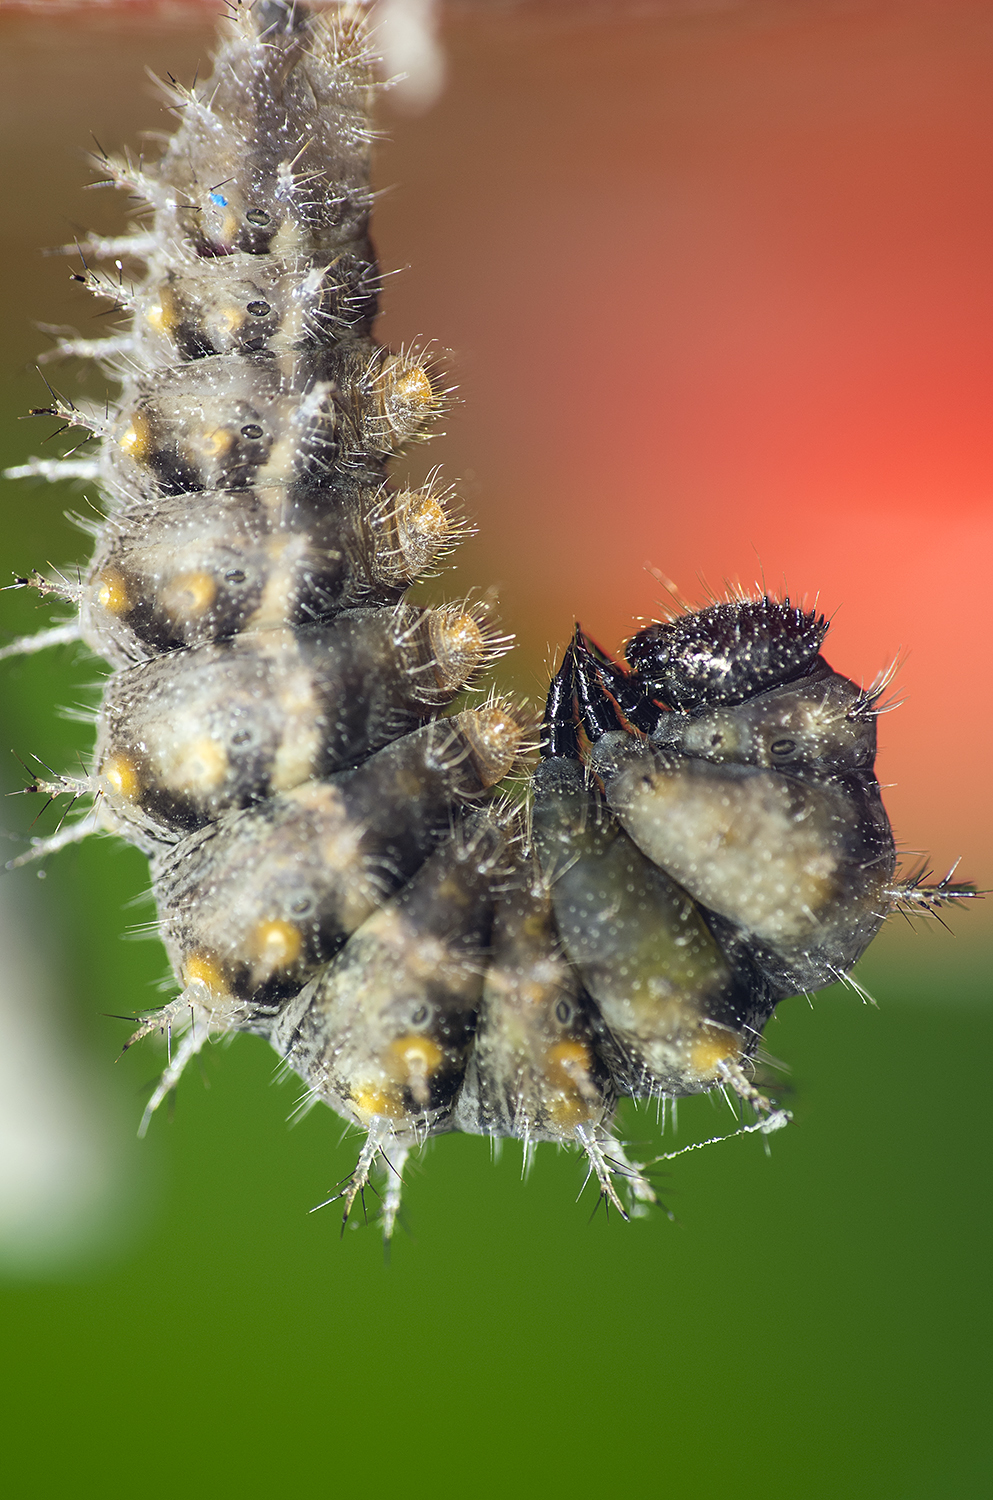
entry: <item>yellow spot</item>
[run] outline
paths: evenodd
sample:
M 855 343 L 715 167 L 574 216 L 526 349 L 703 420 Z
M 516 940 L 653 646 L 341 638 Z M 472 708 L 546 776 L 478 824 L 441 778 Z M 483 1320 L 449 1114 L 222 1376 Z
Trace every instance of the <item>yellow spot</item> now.
M 97 594 L 97 602 L 100 607 L 115 615 L 119 616 L 128 612 L 131 606 L 123 574 L 115 569 L 105 569 L 100 576 L 100 584 Z
M 216 594 L 216 582 L 208 572 L 198 571 L 176 575 L 162 591 L 161 600 L 164 609 L 175 618 L 188 618 L 202 615 L 213 602 Z
M 430 1039 L 418 1034 L 410 1034 L 395 1039 L 390 1045 L 390 1053 L 408 1072 L 429 1076 L 437 1071 L 443 1060 L 443 1053 L 440 1047 Z
M 692 1043 L 690 1051 L 690 1060 L 692 1068 L 703 1076 L 712 1075 L 721 1062 L 737 1060 L 740 1054 L 740 1040 L 737 1034 L 725 1028 L 704 1023 L 696 1040 Z
M 223 242 L 230 243 L 234 241 L 239 230 L 239 218 L 232 212 L 228 212 L 224 217 L 221 230 L 221 237 Z
M 253 954 L 268 973 L 288 968 L 299 958 L 303 945 L 302 935 L 297 926 L 284 920 L 277 919 L 258 924 L 251 936 L 250 945 Z
M 144 461 L 148 456 L 152 448 L 150 423 L 144 416 L 137 413 L 132 417 L 117 443 L 123 453 L 137 461 Z
M 145 315 L 146 322 L 156 332 L 164 332 L 165 319 L 163 310 L 161 304 L 154 304 L 147 309 Z
M 429 1038 L 417 1033 L 397 1037 L 389 1046 L 390 1055 L 389 1070 L 407 1090 L 419 1106 L 426 1107 L 430 1101 L 429 1079 L 437 1072 L 443 1062 L 443 1053 L 440 1047 Z
M 574 1041 L 564 1041 L 549 1049 L 547 1071 L 549 1079 L 555 1086 L 566 1090 L 575 1089 L 579 1078 L 584 1078 L 588 1075 L 590 1066 L 590 1056 L 588 1048 L 584 1044 Z
M 351 1103 L 356 1114 L 367 1124 L 373 1116 L 383 1116 L 395 1119 L 403 1116 L 405 1112 L 402 1104 L 395 1094 L 371 1088 L 359 1086 L 351 1095 Z
M 199 981 L 204 984 L 214 993 L 223 995 L 227 993 L 227 986 L 219 963 L 208 954 L 194 952 L 185 959 L 182 969 L 182 977 L 185 986 Z
M 584 1044 L 567 1040 L 551 1047 L 547 1055 L 546 1076 L 550 1085 L 559 1092 L 560 1098 L 549 1103 L 549 1115 L 560 1128 L 567 1129 L 591 1117 L 592 1108 L 600 1108 L 596 1093 L 590 1078 L 590 1052 Z
M 101 774 L 109 785 L 112 793 L 130 802 L 137 801 L 141 791 L 141 782 L 134 762 L 128 757 L 122 754 L 115 754 L 105 761 L 101 769 Z

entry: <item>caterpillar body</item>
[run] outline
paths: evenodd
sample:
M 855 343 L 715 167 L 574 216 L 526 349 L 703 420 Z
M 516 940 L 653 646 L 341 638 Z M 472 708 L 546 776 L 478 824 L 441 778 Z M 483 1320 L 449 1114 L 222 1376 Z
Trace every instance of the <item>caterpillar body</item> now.
M 477 604 L 418 607 L 406 590 L 459 540 L 460 525 L 438 485 L 398 491 L 387 476 L 390 459 L 423 433 L 444 400 L 429 360 L 373 340 L 380 278 L 368 233 L 373 51 L 362 5 L 259 0 L 233 14 L 208 83 L 171 93 L 181 124 L 157 164 L 111 163 L 111 180 L 148 203 L 148 220 L 123 239 L 91 242 L 79 280 L 127 314 L 124 332 L 105 341 L 63 341 L 63 352 L 117 363 L 119 406 L 105 414 L 56 398 L 46 412 L 101 439 L 100 459 L 34 465 L 31 472 L 97 477 L 107 504 L 90 566 L 76 587 L 36 574 L 19 582 L 72 603 L 74 619 L 3 654 L 73 637 L 110 663 L 90 772 L 34 782 L 36 791 L 90 799 L 91 809 L 15 864 L 102 827 L 147 853 L 162 934 L 181 992 L 137 1031 L 175 1030 L 179 1043 L 144 1115 L 143 1126 L 209 1037 L 245 1030 L 266 1036 L 308 1091 L 366 1134 L 357 1165 L 342 1194 L 346 1216 L 378 1160 L 385 1165 L 384 1232 L 393 1232 L 407 1152 L 450 1129 L 580 1146 L 603 1197 L 625 1214 L 655 1201 L 645 1169 L 627 1159 L 612 1125 L 617 1100 L 730 1089 L 753 1108 L 762 1132 L 788 1120 L 752 1083 L 751 1061 L 777 1001 L 846 975 L 892 909 L 928 910 L 968 888 L 896 879 L 894 843 L 874 772 L 878 696 L 833 672 L 821 654 L 827 621 L 782 599 L 733 597 L 640 630 L 620 665 L 577 629 L 548 692 L 537 769 L 527 770 L 535 723 L 526 707 L 478 689 L 479 673 L 506 646 Z M 145 270 L 132 289 L 89 265 L 118 256 Z M 515 775 L 526 783 L 523 801 L 503 787 Z

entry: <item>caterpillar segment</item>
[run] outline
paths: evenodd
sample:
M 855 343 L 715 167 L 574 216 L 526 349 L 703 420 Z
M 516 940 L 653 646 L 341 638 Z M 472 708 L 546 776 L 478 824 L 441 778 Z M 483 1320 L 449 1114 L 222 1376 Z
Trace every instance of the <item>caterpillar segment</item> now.
M 582 986 L 577 966 L 568 959 L 556 924 L 551 889 L 532 856 L 521 859 L 496 904 L 491 948 L 481 995 L 475 1041 L 455 1110 L 456 1126 L 464 1132 L 519 1139 L 523 1143 L 525 1172 L 537 1142 L 579 1146 L 585 1153 L 603 1199 L 624 1217 L 644 1214 L 657 1199 L 641 1168 L 628 1161 L 611 1125 L 619 1091 L 604 1056 L 605 1027 L 592 999 Z M 618 1194 L 618 1182 L 626 1193 L 627 1208 Z
M 367 1132 L 366 1144 L 342 1194 L 346 1221 L 356 1196 L 363 1190 L 377 1153 L 399 1182 L 409 1148 L 455 1126 L 454 1110 L 470 1056 L 483 987 L 496 894 L 507 857 L 511 817 L 499 808 L 479 814 L 455 830 L 403 889 L 366 918 L 327 968 L 278 1018 L 271 1034 L 272 1043 L 304 1081 L 310 1093 Z M 395 1189 L 383 1228 L 391 1234 L 399 1200 Z
M 398 604 L 406 589 L 460 538 L 460 527 L 433 488 L 398 493 L 380 487 L 372 500 L 351 475 L 338 476 L 333 505 L 323 496 L 301 499 L 278 489 L 202 493 L 192 508 L 186 495 L 139 501 L 111 516 L 102 530 L 94 559 L 79 591 L 80 631 L 85 644 L 117 665 L 160 653 L 222 639 L 250 630 L 307 625 L 354 607 Z
M 465 608 L 420 609 L 405 604 L 393 609 L 349 611 L 322 625 L 249 632 L 179 652 L 168 653 L 115 673 L 107 684 L 98 717 L 95 767 L 112 819 L 156 824 L 161 840 L 196 829 L 226 813 L 356 765 L 427 720 L 457 695 L 492 650 L 476 614 Z
M 139 1025 L 132 1042 L 159 1029 L 170 1037 L 169 1063 L 143 1114 L 141 1131 L 208 1039 L 244 1030 L 267 1038 L 312 1102 L 328 1105 L 364 1136 L 356 1168 L 339 1190 L 345 1219 L 379 1167 L 384 1173 L 382 1227 L 393 1232 L 409 1151 L 450 1130 L 520 1140 L 526 1167 L 539 1141 L 580 1149 L 602 1200 L 627 1216 L 655 1203 L 646 1168 L 628 1160 L 613 1117 L 621 1098 L 665 1100 L 717 1088 L 735 1092 L 765 1134 L 787 1120 L 751 1079 L 760 1034 L 778 999 L 846 975 L 889 911 L 932 912 L 971 888 L 895 877 L 894 845 L 874 774 L 876 700 L 823 661 L 826 619 L 767 596 L 722 600 L 638 631 L 619 664 L 577 630 L 548 692 L 538 769 L 527 774 L 531 711 L 470 689 L 507 643 L 471 601 L 426 610 L 405 596 L 469 531 L 436 474 L 419 490 L 395 486 L 388 468 L 445 405 L 442 379 L 422 350 L 389 351 L 372 337 L 381 281 L 369 235 L 373 54 L 362 5 L 261 0 L 235 6 L 206 84 L 166 90 L 180 124 L 157 162 L 101 161 L 101 172 L 146 205 L 130 235 L 86 241 L 78 281 L 119 315 L 120 329 L 104 341 L 56 338 L 54 356 L 91 358 L 119 378 L 119 401 L 104 413 L 54 397 L 46 413 L 101 440 L 98 457 L 33 460 L 16 474 L 98 480 L 105 506 L 89 564 L 68 577 L 31 573 L 15 581 L 74 612 L 0 657 L 76 641 L 109 663 L 89 771 L 62 776 L 47 769 L 27 790 L 89 806 L 10 863 L 23 864 L 98 830 L 114 832 L 148 853 L 160 929 L 180 993 Z M 502 788 L 510 774 L 526 783 L 516 807 Z

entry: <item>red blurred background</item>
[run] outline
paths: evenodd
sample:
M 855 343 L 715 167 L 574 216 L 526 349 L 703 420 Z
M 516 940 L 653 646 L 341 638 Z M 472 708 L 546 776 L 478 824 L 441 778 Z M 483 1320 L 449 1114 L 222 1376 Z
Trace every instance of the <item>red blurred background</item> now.
M 898 713 L 882 719 L 880 771 L 901 842 L 930 849 L 940 873 L 960 853 L 965 871 L 989 882 L 987 764 L 991 709 L 986 643 L 993 435 L 987 411 L 993 345 L 990 244 L 993 227 L 993 5 L 972 0 L 560 4 L 453 4 L 443 11 L 449 85 L 433 109 L 412 117 L 385 102 L 378 179 L 389 185 L 374 221 L 384 267 L 410 267 L 387 283 L 384 339 L 435 338 L 460 393 L 442 438 L 412 456 L 415 471 L 443 461 L 480 528 L 441 590 L 499 585 L 501 618 L 522 643 L 507 669 L 534 696 L 574 617 L 611 648 L 669 601 L 644 565 L 653 564 L 693 602 L 730 580 L 787 588 L 835 617 L 828 656 L 838 669 L 869 681 L 899 654 Z M 74 152 L 92 130 L 108 148 L 127 143 L 141 125 L 163 128 L 160 108 L 142 84 L 141 64 L 188 78 L 207 51 L 217 5 L 4 5 L 0 35 L 10 62 L 7 168 L 15 201 L 43 204 L 32 244 L 65 237 L 68 185 L 85 177 Z M 27 315 L 78 323 L 88 315 L 47 264 L 51 300 L 17 298 L 18 338 L 30 349 Z M 90 196 L 77 211 L 87 222 L 116 223 L 107 195 Z M 8 230 L 25 249 L 26 217 Z

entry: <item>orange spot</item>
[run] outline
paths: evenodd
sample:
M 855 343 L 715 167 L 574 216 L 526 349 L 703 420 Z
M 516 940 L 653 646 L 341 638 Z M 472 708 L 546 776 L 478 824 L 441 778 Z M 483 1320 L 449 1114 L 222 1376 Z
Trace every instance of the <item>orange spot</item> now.
M 136 766 L 130 758 L 122 754 L 116 754 L 108 758 L 101 767 L 101 775 L 109 785 L 111 793 L 131 802 L 137 801 L 141 791 L 141 782 Z
M 145 461 L 151 450 L 151 429 L 147 418 L 135 412 L 118 441 L 118 445 L 122 452 L 137 461 Z
M 196 982 L 203 983 L 213 994 L 226 995 L 228 991 L 221 967 L 215 959 L 206 954 L 194 952 L 184 960 L 182 971 L 183 983 L 188 986 Z
M 465 712 L 457 717 L 472 752 L 483 787 L 490 787 L 504 778 L 511 770 L 523 737 L 523 728 L 505 706 L 495 705 L 484 709 Z
M 100 584 L 96 596 L 98 605 L 112 614 L 120 616 L 128 612 L 131 606 L 124 578 L 118 570 L 107 568 L 100 575 Z
M 425 494 L 417 504 L 412 504 L 405 520 L 406 528 L 418 537 L 430 540 L 439 540 L 444 538 L 450 530 L 450 521 L 444 508 L 433 495 Z
M 691 1044 L 690 1059 L 692 1068 L 703 1076 L 712 1075 L 721 1062 L 737 1060 L 741 1053 L 740 1039 L 737 1034 L 725 1028 L 706 1024 L 701 1027 L 699 1037 Z
M 383 1116 L 394 1119 L 402 1116 L 405 1112 L 402 1105 L 396 1095 L 375 1089 L 359 1087 L 351 1096 L 352 1107 L 357 1115 L 367 1124 L 373 1116 Z
M 433 391 L 427 374 L 423 368 L 417 365 L 408 367 L 394 377 L 390 394 L 392 398 L 408 406 L 423 408 L 429 408 L 433 401 Z

